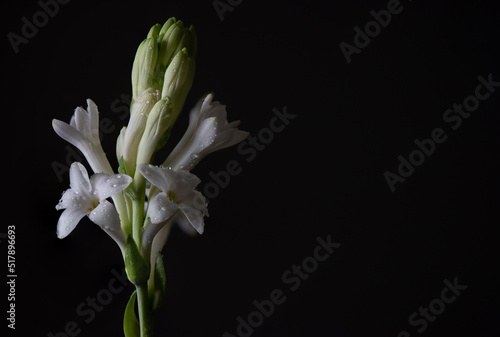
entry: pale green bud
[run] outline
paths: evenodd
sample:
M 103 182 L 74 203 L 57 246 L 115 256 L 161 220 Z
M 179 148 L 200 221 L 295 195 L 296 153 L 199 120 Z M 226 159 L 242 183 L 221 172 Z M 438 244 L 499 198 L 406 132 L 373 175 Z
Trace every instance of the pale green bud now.
M 141 93 L 145 90 L 153 87 L 153 83 L 155 76 L 155 70 L 158 54 L 158 46 L 156 37 L 149 37 L 141 43 L 137 51 L 133 66 L 132 73 L 133 100 L 135 100 L 138 96 Z
M 183 22 L 174 18 L 169 18 L 163 26 L 156 24 L 149 31 L 147 37 L 140 45 L 137 51 L 132 71 L 133 100 L 135 100 L 140 93 L 148 88 L 152 88 L 161 91 L 163 90 L 165 74 L 166 70 L 175 57 L 181 50 L 186 49 L 190 57 L 194 58 L 196 53 L 197 45 L 196 36 L 193 26 L 185 28 Z
M 156 149 L 158 143 L 162 137 L 173 124 L 172 115 L 172 103 L 170 98 L 166 97 L 157 102 L 149 114 L 144 131 L 142 135 L 137 153 L 137 165 L 150 162 L 152 156 Z
M 134 102 L 131 108 L 131 113 L 128 125 L 125 131 L 123 131 L 121 150 L 125 163 L 128 174 L 133 176 L 135 171 L 138 146 L 146 126 L 147 120 L 151 111 L 160 98 L 159 92 L 149 88 L 140 94 L 138 98 Z
M 171 17 L 165 22 L 160 31 L 158 35 L 161 37 L 162 36 L 163 36 L 173 23 L 177 22 L 177 21 L 175 17 Z M 161 41 L 161 38 L 160 39 Z
M 194 78 L 195 68 L 194 59 L 190 57 L 186 48 L 184 48 L 177 53 L 168 67 L 165 73 L 163 89 L 161 96 L 162 98 L 171 97 L 173 108 L 173 119 L 176 120 L 178 115 L 181 110 L 187 95 L 191 87 Z
M 129 279 L 132 283 L 136 285 L 141 284 L 145 284 L 149 277 L 149 266 L 142 256 L 139 249 L 131 235 L 126 239 L 125 254 L 125 267 L 127 275 Z
M 159 49 L 158 66 L 166 68 L 175 54 L 174 53 L 176 50 L 183 35 L 183 31 L 184 29 L 182 21 L 178 21 L 173 24 L 170 27 L 161 38 L 159 41 Z
M 153 38 L 153 37 L 157 38 L 161 30 L 162 26 L 159 24 L 155 24 L 150 30 L 148 33 L 147 38 Z

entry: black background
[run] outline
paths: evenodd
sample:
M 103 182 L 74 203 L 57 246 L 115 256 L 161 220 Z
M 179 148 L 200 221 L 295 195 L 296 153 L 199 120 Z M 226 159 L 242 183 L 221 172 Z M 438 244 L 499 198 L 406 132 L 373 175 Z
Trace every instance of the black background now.
M 126 106 L 121 97 L 131 94 L 130 73 L 136 48 L 151 26 L 173 16 L 195 26 L 198 37 L 197 74 L 185 106 L 189 108 L 209 90 L 227 107 L 229 120 L 242 120 L 241 128 L 256 136 L 269 125 L 275 108 L 297 116 L 250 160 L 235 147 L 211 155 L 192 171 L 203 180 L 199 190 L 212 179 L 209 173 L 223 171 L 227 162 L 235 159 L 243 170 L 210 202 L 205 234 L 192 238 L 175 228 L 164 250 L 168 285 L 164 305 L 155 317 L 156 336 L 221 336 L 226 332 L 236 335 L 237 316 L 245 318 L 255 309 L 252 302 L 268 299 L 272 290 L 281 288 L 287 297 L 251 336 L 396 336 L 404 330 L 412 336 L 498 336 L 500 331 L 499 256 L 500 141 L 499 88 L 455 131 L 442 119 L 445 111 L 474 93 L 480 75 L 500 81 L 498 42 L 498 8 L 493 1 L 402 1 L 403 10 L 348 63 L 339 48 L 341 42 L 353 44 L 355 26 L 362 27 L 373 19 L 369 11 L 386 9 L 388 1 L 278 1 L 272 2 L 247 0 L 225 13 L 221 22 L 211 1 L 68 2 L 15 54 L 6 34 L 21 34 L 23 15 L 30 20 L 41 9 L 35 0 L 4 4 L 4 45 L 2 110 L 3 188 L 3 226 L 16 225 L 16 331 L 9 330 L 9 336 L 47 336 L 64 330 L 68 321 L 78 325 L 78 336 L 121 336 L 124 307 L 134 287 L 130 286 L 117 294 L 93 319 L 77 314 L 77 307 L 89 297 L 95 297 L 123 267 L 119 251 L 109 238 L 86 218 L 66 240 L 57 239 L 55 231 L 59 213 L 54 208 L 69 182 L 67 172 L 60 181 L 50 165 L 67 162 L 67 144 L 52 131 L 51 119 L 69 120 L 75 106 L 86 106 L 85 98 L 92 98 L 100 108 L 101 118 L 110 118 L 115 129 L 103 136 L 103 147 L 115 168 L 115 139 L 125 122 L 115 108 Z M 429 138 L 433 129 L 442 128 L 448 137 L 392 194 L 383 175 L 385 171 L 397 172 L 399 154 L 406 158 L 416 147 L 413 140 Z M 342 245 L 293 291 L 281 279 L 284 272 L 313 254 L 317 237 L 329 237 Z M 454 280 L 469 287 L 419 334 L 407 318 L 439 296 L 446 280 Z M 180 138 L 187 124 L 187 113 L 180 117 L 171 142 Z M 3 272 L 6 276 L 7 240 L 2 237 Z M 7 314 L 7 289 L 1 297 L 3 317 Z

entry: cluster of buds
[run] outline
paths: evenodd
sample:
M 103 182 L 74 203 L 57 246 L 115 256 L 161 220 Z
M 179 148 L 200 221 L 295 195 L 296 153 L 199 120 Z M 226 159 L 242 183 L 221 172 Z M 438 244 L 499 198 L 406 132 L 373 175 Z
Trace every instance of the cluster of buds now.
M 193 27 L 185 28 L 182 21 L 171 18 L 162 26 L 158 24 L 151 28 L 146 38 L 139 46 L 134 60 L 132 72 L 132 87 L 133 95 L 131 105 L 131 116 L 128 126 L 122 129 L 117 142 L 117 156 L 119 161 L 123 157 L 124 163 L 128 173 L 133 176 L 136 171 L 136 166 L 142 163 L 149 163 L 153 152 L 164 144 L 182 108 L 193 81 L 195 71 L 196 37 Z

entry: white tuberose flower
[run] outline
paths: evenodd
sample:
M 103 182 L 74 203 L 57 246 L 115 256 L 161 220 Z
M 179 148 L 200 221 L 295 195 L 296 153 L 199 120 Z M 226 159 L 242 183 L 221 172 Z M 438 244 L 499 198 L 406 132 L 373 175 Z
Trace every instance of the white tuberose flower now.
M 91 100 L 87 99 L 88 106 L 86 110 L 80 107 L 76 108 L 69 125 L 66 123 L 56 119 L 53 120 L 53 127 L 55 131 L 59 136 L 79 149 L 83 153 L 92 169 L 96 173 L 103 173 L 112 174 L 113 171 L 102 148 L 99 137 L 99 112 L 95 103 Z
M 132 182 L 132 178 L 127 175 L 121 174 L 110 175 L 102 173 L 98 173 L 89 178 L 87 171 L 81 163 L 75 162 L 70 166 L 70 189 L 65 191 L 59 203 L 56 207 L 57 210 L 65 209 L 61 215 L 57 227 L 57 236 L 61 239 L 70 234 L 84 216 L 88 215 L 91 220 L 98 225 L 109 235 L 115 240 L 123 251 L 126 239 L 125 235 L 120 226 L 120 219 L 114 205 L 105 199 L 122 191 Z
M 215 151 L 237 144 L 247 137 L 250 133 L 236 129 L 240 121 L 228 123 L 226 110 L 224 105 L 222 105 L 217 101 L 212 103 L 213 94 L 208 94 L 204 99 L 200 100 L 196 106 L 191 111 L 189 117 L 189 125 L 183 137 L 165 161 L 162 166 L 167 167 L 171 167 L 175 170 L 181 169 L 186 170 L 191 170 L 204 156 Z
M 156 195 L 150 202 L 148 210 L 151 222 L 146 228 L 143 237 L 146 245 L 150 244 L 157 232 L 161 229 L 163 224 L 174 216 L 178 210 L 198 233 L 202 234 L 204 229 L 204 223 L 203 219 L 204 215 L 208 215 L 206 200 L 200 192 L 194 189 L 200 183 L 200 179 L 195 175 L 183 170 L 177 172 L 170 168 L 163 168 L 147 164 L 143 164 L 138 167 L 139 172 L 152 184 L 159 188 L 162 192 Z

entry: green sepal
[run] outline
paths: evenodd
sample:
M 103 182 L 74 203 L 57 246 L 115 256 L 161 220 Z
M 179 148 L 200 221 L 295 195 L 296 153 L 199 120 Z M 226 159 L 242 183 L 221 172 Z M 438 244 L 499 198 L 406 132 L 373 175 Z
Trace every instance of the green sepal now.
M 124 159 L 122 155 L 119 161 L 118 173 L 122 174 L 129 175 L 126 168 L 125 164 L 125 160 Z
M 125 337 L 140 337 L 140 327 L 135 313 L 136 291 L 134 291 L 131 296 L 126 307 L 124 314 L 124 321 L 123 326 Z
M 126 242 L 125 253 L 125 266 L 127 275 L 129 279 L 132 283 L 136 285 L 145 284 L 149 277 L 149 266 L 142 256 L 132 236 L 129 235 Z
M 163 302 L 165 294 L 166 288 L 166 279 L 165 270 L 163 262 L 163 257 L 161 253 L 159 253 L 156 262 L 156 266 L 154 276 L 154 288 L 151 294 L 152 311 L 155 312 L 160 308 Z

